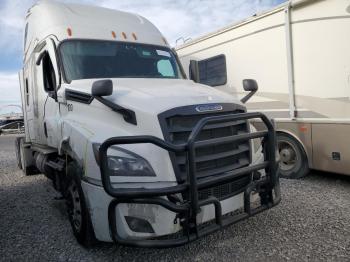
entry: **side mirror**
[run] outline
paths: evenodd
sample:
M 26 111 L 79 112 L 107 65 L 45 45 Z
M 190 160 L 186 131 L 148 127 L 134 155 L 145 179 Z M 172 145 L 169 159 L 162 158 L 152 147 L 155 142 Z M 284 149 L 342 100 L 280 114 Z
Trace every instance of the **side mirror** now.
M 257 80 L 251 79 L 244 79 L 243 82 L 243 89 L 246 91 L 251 92 L 244 97 L 241 100 L 242 103 L 246 103 L 257 91 L 258 89 L 258 85 L 256 81 Z
M 113 92 L 113 82 L 110 80 L 98 80 L 92 83 L 91 94 L 93 97 L 110 96 Z
M 245 91 L 254 92 L 256 92 L 258 89 L 258 85 L 256 81 L 257 80 L 251 79 L 244 79 L 243 82 L 243 87 Z
M 197 83 L 199 82 L 199 76 L 198 61 L 192 60 L 190 60 L 190 64 L 189 69 L 190 79 Z

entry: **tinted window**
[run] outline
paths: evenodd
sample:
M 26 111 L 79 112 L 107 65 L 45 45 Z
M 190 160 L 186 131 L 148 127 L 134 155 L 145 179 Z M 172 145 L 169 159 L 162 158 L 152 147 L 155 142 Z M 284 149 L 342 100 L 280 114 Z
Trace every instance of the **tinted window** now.
M 56 85 L 56 81 L 55 74 L 52 62 L 48 53 L 45 51 L 46 53 L 43 58 L 42 63 L 43 70 L 43 74 L 44 88 L 46 92 L 51 92 L 55 90 Z
M 70 40 L 61 45 L 60 50 L 66 79 L 69 81 L 78 79 L 101 78 L 182 78 L 180 71 L 173 53 L 167 47 L 140 44 L 109 41 L 77 40 Z
M 226 64 L 226 60 L 224 55 L 220 55 L 218 56 L 212 57 L 208 59 L 202 60 L 198 62 L 199 77 L 199 81 L 200 83 L 212 86 L 217 86 L 226 84 L 227 80 Z
M 28 80 L 26 77 L 25 82 L 25 91 L 26 97 L 25 95 L 26 99 L 26 103 L 28 107 L 29 105 L 29 89 L 28 84 Z

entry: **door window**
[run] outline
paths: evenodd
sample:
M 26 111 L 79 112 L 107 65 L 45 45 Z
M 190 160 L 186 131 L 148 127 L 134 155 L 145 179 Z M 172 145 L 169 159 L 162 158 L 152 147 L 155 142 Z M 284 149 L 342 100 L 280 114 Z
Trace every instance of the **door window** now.
M 28 84 L 28 80 L 26 77 L 25 82 L 25 91 L 26 103 L 28 107 L 29 105 L 29 89 Z
M 49 55 L 47 51 L 44 52 L 46 52 L 43 58 L 42 62 L 43 76 L 44 88 L 46 92 L 51 92 L 55 91 L 56 83 L 56 78 L 54 68 L 51 60 Z

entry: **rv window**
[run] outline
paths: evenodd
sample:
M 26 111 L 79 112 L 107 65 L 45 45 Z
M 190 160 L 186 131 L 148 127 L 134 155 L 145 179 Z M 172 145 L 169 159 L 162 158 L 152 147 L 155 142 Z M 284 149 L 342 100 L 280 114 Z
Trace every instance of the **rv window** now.
M 102 78 L 183 78 L 179 66 L 175 57 L 171 50 L 167 47 L 150 45 L 135 43 L 128 43 L 111 41 L 79 40 L 69 40 L 61 44 L 59 50 L 62 58 L 63 70 L 65 75 L 66 81 L 81 79 Z
M 224 55 L 217 55 L 219 56 L 212 57 L 198 62 L 199 77 L 199 81 L 200 83 L 212 86 L 217 86 L 226 84 L 227 80 L 226 64 L 226 60 Z
M 55 74 L 52 62 L 48 53 L 46 53 L 43 58 L 42 60 L 43 76 L 44 88 L 46 92 L 51 92 L 55 90 L 56 82 Z

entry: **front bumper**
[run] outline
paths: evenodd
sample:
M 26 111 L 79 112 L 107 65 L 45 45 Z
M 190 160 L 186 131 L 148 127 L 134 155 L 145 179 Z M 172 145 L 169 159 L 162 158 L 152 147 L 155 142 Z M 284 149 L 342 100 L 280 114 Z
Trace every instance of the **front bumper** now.
M 117 243 L 131 246 L 146 247 L 169 247 L 183 245 L 220 229 L 261 212 L 278 204 L 280 200 L 280 191 L 277 173 L 277 166 L 275 153 L 276 143 L 275 133 L 273 125 L 266 116 L 260 113 L 243 113 L 218 116 L 204 118 L 198 122 L 188 139 L 187 143 L 180 145 L 171 144 L 156 137 L 147 136 L 116 137 L 108 139 L 100 145 L 99 154 L 102 183 L 105 191 L 113 198 L 108 207 L 108 218 L 111 237 Z M 110 146 L 118 144 L 135 144 L 138 143 L 151 143 L 171 152 L 187 152 L 187 182 L 174 186 L 154 189 L 138 188 L 116 188 L 112 186 L 107 159 L 107 151 Z M 176 214 L 181 223 L 182 231 L 176 238 L 165 239 L 123 238 L 118 232 L 116 220 L 116 209 L 121 203 L 132 204 L 145 204 L 158 205 Z M 197 148 L 206 145 L 249 140 L 255 138 L 264 138 L 264 159 L 262 163 L 254 164 L 227 172 L 222 175 L 198 179 L 196 175 L 196 165 L 194 161 Z M 198 200 L 198 191 L 207 188 L 231 182 L 236 178 L 243 176 L 249 176 L 260 170 L 265 170 L 266 176 L 258 180 L 254 180 L 247 186 L 238 190 L 236 194 L 244 193 L 244 212 L 233 215 L 223 215 L 220 200 L 212 196 L 203 200 Z M 268 130 L 202 141 L 197 141 L 198 135 L 207 124 L 213 124 L 225 121 L 246 120 L 260 118 Z M 212 204 L 215 209 L 215 218 L 212 223 L 198 224 L 197 217 L 200 212 L 201 208 Z M 251 199 L 252 193 L 258 193 L 260 197 L 260 205 L 252 208 Z M 189 197 L 186 201 L 173 197 L 177 194 L 185 194 Z

